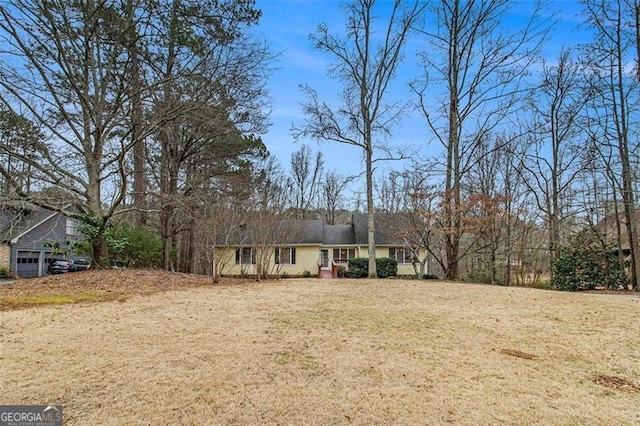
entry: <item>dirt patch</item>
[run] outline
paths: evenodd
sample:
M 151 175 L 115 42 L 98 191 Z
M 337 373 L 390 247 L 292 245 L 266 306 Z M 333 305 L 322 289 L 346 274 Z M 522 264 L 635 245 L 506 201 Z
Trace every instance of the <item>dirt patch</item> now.
M 606 387 L 627 393 L 636 394 L 640 393 L 640 387 L 634 383 L 626 379 L 621 377 L 605 375 L 601 374 L 596 374 L 591 379 L 593 382 Z
M 511 349 L 501 349 L 500 353 L 511 356 L 525 359 L 529 360 L 533 360 L 538 359 L 538 356 L 532 354 L 517 350 Z

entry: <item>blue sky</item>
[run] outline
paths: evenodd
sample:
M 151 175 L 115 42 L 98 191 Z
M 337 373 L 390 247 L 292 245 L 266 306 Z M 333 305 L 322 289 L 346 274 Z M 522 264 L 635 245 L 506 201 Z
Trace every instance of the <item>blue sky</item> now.
M 363 170 L 361 151 L 355 147 L 334 143 L 318 143 L 313 140 L 294 142 L 289 130 L 292 124 L 301 125 L 304 121 L 300 104 L 305 99 L 299 88 L 299 84 L 307 84 L 319 92 L 320 99 L 338 106 L 337 95 L 341 87 L 325 73 L 331 59 L 313 49 L 309 37 L 321 22 L 327 23 L 332 34 L 343 30 L 345 17 L 339 7 L 341 0 L 257 0 L 256 6 L 263 11 L 259 31 L 269 44 L 273 53 L 279 53 L 276 69 L 269 83 L 273 112 L 270 118 L 272 125 L 263 139 L 271 153 L 288 169 L 291 153 L 299 149 L 302 143 L 309 145 L 313 151 L 321 150 L 324 155 L 327 169 L 334 169 L 343 174 L 355 175 Z M 578 0 L 557 0 L 547 2 L 549 9 L 557 11 L 558 22 L 553 29 L 550 42 L 546 45 L 545 53 L 551 61 L 558 55 L 561 46 L 584 41 L 584 31 L 577 28 L 580 21 L 578 15 L 580 8 Z M 394 143 L 413 146 L 421 151 L 420 155 L 425 157 L 437 155 L 439 147 L 435 142 L 428 143 L 431 138 L 422 117 L 417 114 L 402 121 L 394 130 Z M 392 96 L 402 98 L 412 96 L 406 84 L 416 65 L 415 54 L 408 52 Z M 520 0 L 513 11 L 517 14 L 527 14 L 532 8 L 533 0 Z M 391 162 L 382 167 L 402 169 L 402 164 Z

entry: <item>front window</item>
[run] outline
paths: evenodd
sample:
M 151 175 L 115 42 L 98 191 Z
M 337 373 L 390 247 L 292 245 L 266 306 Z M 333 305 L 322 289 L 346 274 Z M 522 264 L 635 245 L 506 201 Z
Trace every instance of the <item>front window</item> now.
M 286 247 L 284 248 L 279 248 L 275 249 L 275 263 L 285 265 L 293 265 L 297 262 L 295 257 L 296 253 L 295 247 Z
M 255 253 L 255 249 L 248 247 L 238 248 L 236 251 L 236 264 L 245 265 L 256 264 Z
M 405 264 L 412 263 L 412 255 L 411 250 L 404 247 L 394 247 L 389 249 L 389 258 L 394 259 L 400 264 Z
M 355 248 L 333 248 L 333 261 L 337 263 L 348 263 L 348 260 L 356 257 L 356 252 Z

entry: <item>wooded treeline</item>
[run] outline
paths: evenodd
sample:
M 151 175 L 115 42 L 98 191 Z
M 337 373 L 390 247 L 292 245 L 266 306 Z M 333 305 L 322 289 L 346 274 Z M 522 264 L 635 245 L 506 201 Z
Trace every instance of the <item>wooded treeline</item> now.
M 304 86 L 306 122 L 294 126 L 293 136 L 303 143 L 290 159 L 274 159 L 261 140 L 269 125 L 270 102 L 266 84 L 277 63 L 277 55 L 258 34 L 261 12 L 252 0 L 178 0 L 43 1 L 15 0 L 0 2 L 0 172 L 3 195 L 54 209 L 71 202 L 82 210 L 66 212 L 82 220 L 91 238 L 92 256 L 98 265 L 109 266 L 110 228 L 123 221 L 157 235 L 161 243 L 164 269 L 203 273 L 211 271 L 211 248 L 223 242 L 235 226 L 261 227 L 283 217 L 322 218 L 329 223 L 343 222 L 355 204 L 350 191 L 354 179 L 326 167 L 324 157 L 304 144 L 306 138 L 362 147 L 366 184 L 364 210 L 369 213 L 370 230 L 377 226 L 396 227 L 411 248 L 424 248 L 428 254 L 417 260 L 418 266 L 447 278 L 523 284 L 550 272 L 553 261 L 577 233 L 598 228 L 594 241 L 618 251 L 620 263 L 628 261 L 634 288 L 640 271 L 640 251 L 635 209 L 640 180 L 638 169 L 638 108 L 640 100 L 640 5 L 638 0 L 582 0 L 580 17 L 595 35 L 589 44 L 565 45 L 549 57 L 548 38 L 555 16 L 538 4 L 527 17 L 509 21 L 517 2 L 511 0 L 465 1 L 398 1 L 351 0 L 343 10 L 346 30 L 336 37 L 327 25 L 320 25 L 311 40 L 319 53 L 335 60 L 328 73 L 343 85 L 340 105 L 327 104 L 313 87 Z M 421 113 L 428 138 L 424 145 L 437 146 L 437 156 L 407 152 L 393 136 L 393 127 L 409 110 Z M 387 92 L 407 55 L 408 41 L 419 48 L 414 74 L 405 83 L 409 94 L 398 103 Z M 375 168 L 388 158 L 411 158 L 410 167 L 381 175 Z M 404 215 L 405 219 L 393 223 L 373 224 L 374 210 Z

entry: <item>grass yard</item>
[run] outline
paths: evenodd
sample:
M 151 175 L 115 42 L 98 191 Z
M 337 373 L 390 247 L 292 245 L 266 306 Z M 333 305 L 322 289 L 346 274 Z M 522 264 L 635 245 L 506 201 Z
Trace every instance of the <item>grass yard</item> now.
M 0 404 L 63 404 L 65 425 L 277 425 L 412 425 L 416 424 L 497 425 L 640 425 L 640 300 L 639 296 L 553 292 L 540 290 L 404 280 L 344 280 L 290 279 L 277 282 L 215 285 L 184 274 L 120 272 L 114 285 L 113 273 L 89 272 L 0 287 Z M 75 280 L 76 286 L 57 291 L 65 281 Z M 54 303 L 39 302 L 50 297 Z

